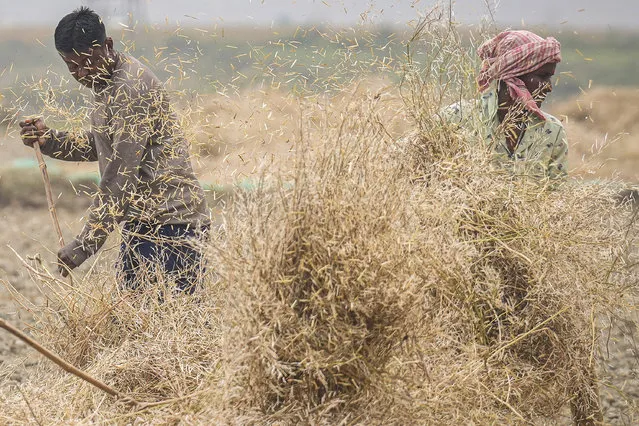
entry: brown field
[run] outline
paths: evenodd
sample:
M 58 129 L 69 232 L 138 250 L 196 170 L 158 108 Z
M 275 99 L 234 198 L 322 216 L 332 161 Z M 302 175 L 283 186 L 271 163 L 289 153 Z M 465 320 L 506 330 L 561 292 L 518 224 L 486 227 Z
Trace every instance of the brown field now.
M 571 160 L 574 167 L 580 168 L 580 172 L 602 178 L 619 178 L 626 182 L 637 183 L 639 176 L 637 166 L 639 151 L 639 89 L 627 88 L 597 88 L 577 98 L 554 105 L 552 110 L 556 116 L 564 121 L 573 150 Z M 581 164 L 594 160 L 590 171 L 581 170 Z

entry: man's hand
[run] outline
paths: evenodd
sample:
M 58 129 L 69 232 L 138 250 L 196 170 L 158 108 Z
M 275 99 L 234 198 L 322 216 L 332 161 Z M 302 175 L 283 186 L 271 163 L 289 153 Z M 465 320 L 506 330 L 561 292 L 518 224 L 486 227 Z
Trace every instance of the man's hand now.
M 59 250 L 57 255 L 58 271 L 62 276 L 66 278 L 69 274 L 69 271 L 77 267 L 77 266 L 71 257 L 70 253 L 72 252 L 69 248 L 69 244 Z
M 45 138 L 49 131 L 49 129 L 41 118 L 37 118 L 35 119 L 27 119 L 19 123 L 21 130 L 20 134 L 22 138 L 24 145 L 31 147 L 33 147 L 34 142 L 38 141 L 41 148 L 46 142 L 46 138 Z

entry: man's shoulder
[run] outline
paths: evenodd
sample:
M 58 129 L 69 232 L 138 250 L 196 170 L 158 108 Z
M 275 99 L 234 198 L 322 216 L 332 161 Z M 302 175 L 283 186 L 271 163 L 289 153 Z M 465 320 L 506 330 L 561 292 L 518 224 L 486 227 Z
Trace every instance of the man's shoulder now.
M 563 125 L 559 119 L 558 119 L 554 116 L 544 111 L 542 111 L 543 114 L 546 120 L 546 125 L 554 127 L 563 129 Z
M 137 93 L 143 93 L 156 88 L 161 85 L 160 81 L 150 69 L 135 58 L 125 53 L 119 53 L 119 58 L 117 66 L 113 76 L 113 82 L 116 90 L 125 92 L 130 94 Z

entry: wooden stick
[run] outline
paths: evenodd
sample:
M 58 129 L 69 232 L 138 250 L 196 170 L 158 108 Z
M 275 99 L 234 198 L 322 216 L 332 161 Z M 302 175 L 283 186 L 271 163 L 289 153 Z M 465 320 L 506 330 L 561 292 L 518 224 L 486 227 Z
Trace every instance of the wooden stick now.
M 57 235 L 60 248 L 65 246 L 64 238 L 59 224 L 59 220 L 57 214 L 49 177 L 45 161 L 40 148 L 41 137 L 37 137 L 33 145 L 37 160 L 42 174 L 48 206 L 51 218 Z M 73 285 L 73 279 L 70 272 L 68 278 L 70 285 Z M 34 125 L 37 120 L 33 120 Z
M 66 371 L 76 376 L 89 383 L 110 395 L 138 404 L 138 402 L 124 395 L 72 365 L 42 346 L 34 340 L 19 330 L 0 318 L 0 327 L 6 330 L 36 350 Z
M 59 244 L 61 248 L 65 246 L 64 240 L 59 223 L 52 192 L 51 185 L 45 161 L 40 149 L 39 139 L 33 143 L 33 145 L 40 169 L 42 173 L 45 189 L 49 210 L 56 232 L 58 236 Z

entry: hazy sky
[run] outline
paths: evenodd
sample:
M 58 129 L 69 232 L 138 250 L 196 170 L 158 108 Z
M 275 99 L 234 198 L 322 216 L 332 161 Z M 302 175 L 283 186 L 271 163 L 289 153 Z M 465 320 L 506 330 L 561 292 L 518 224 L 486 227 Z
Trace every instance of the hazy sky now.
M 151 22 L 179 21 L 181 25 L 205 25 L 214 22 L 229 24 L 244 23 L 259 25 L 268 25 L 274 22 L 310 23 L 324 22 L 353 24 L 361 21 L 362 13 L 368 12 L 367 16 L 370 21 L 402 24 L 417 17 L 419 12 L 428 9 L 436 0 L 138 0 L 30 0 L 27 14 L 22 2 L 14 0 L 0 0 L 0 26 L 7 28 L 27 24 L 35 25 L 54 24 L 65 14 L 80 5 L 89 5 L 105 16 L 105 21 L 114 24 L 131 8 L 130 4 L 138 3 L 140 10 L 137 15 Z M 544 24 L 554 27 L 558 26 L 639 29 L 639 0 L 455 0 L 456 19 L 463 22 L 477 22 L 481 16 L 487 13 L 486 3 L 496 10 L 495 17 L 499 24 L 521 26 L 522 21 L 530 25 Z

